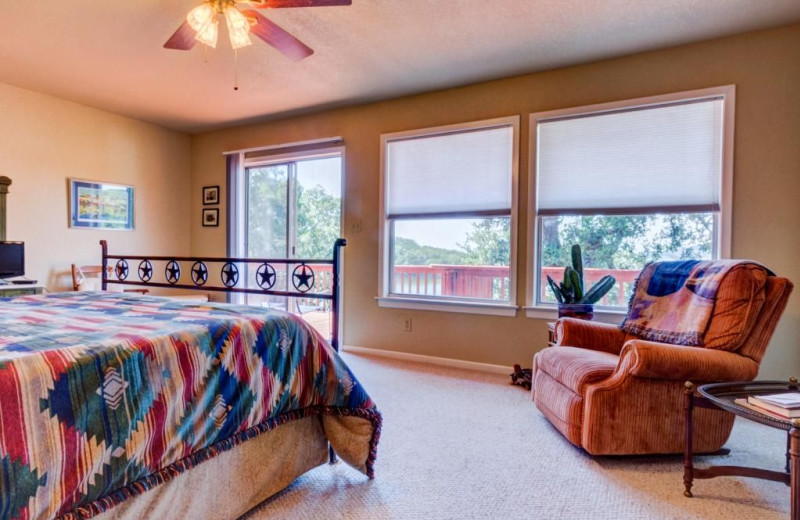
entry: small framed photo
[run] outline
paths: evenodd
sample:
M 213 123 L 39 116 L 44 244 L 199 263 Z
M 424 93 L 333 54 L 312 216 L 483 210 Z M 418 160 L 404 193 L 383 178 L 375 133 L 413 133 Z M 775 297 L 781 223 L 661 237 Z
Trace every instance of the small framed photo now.
M 124 230 L 134 230 L 134 188 L 130 186 L 101 182 L 76 179 L 68 179 L 69 195 L 69 228 Z
M 219 223 L 219 208 L 207 208 L 203 209 L 202 218 L 202 227 L 218 227 Z
M 219 204 L 219 186 L 207 186 L 203 188 L 203 205 L 212 205 Z

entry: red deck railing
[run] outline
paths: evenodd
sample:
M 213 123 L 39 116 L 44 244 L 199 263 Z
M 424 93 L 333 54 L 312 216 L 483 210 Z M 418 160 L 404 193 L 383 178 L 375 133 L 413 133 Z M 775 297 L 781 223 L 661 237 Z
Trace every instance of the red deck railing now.
M 467 298 L 505 300 L 509 300 L 509 268 L 504 266 L 472 266 L 434 264 L 430 265 L 394 265 L 392 292 L 399 294 L 439 296 L 454 296 Z M 626 306 L 639 270 L 585 268 L 584 273 L 585 286 L 589 287 L 606 275 L 613 275 L 617 281 L 612 289 L 598 304 L 603 305 Z M 557 281 L 562 281 L 564 267 L 543 267 L 540 280 L 541 302 L 556 302 L 546 282 L 546 276 L 550 276 Z M 332 271 L 330 265 L 315 265 L 311 265 L 315 274 L 315 291 L 330 292 Z M 317 307 L 321 310 L 327 310 L 330 302 L 311 298 L 298 298 L 298 305 L 304 307 Z M 278 286 L 285 284 L 285 276 L 283 272 L 279 272 Z
M 509 268 L 504 266 L 470 266 L 433 264 L 435 265 L 404 265 L 394 266 L 392 291 L 399 294 L 442 296 L 453 296 L 482 299 L 509 300 Z M 585 268 L 584 273 L 584 283 L 589 287 L 606 275 L 614 276 L 617 282 L 610 292 L 598 303 L 602 305 L 626 305 L 639 270 Z M 542 301 L 556 302 L 546 283 L 546 276 L 550 276 L 559 282 L 563 277 L 564 267 L 542 267 L 540 288 Z

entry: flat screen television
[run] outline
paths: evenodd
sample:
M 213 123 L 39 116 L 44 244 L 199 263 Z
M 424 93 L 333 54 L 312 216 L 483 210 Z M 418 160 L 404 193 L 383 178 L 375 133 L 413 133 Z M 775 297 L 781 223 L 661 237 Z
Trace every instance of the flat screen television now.
M 25 275 L 24 248 L 24 242 L 0 242 L 0 279 Z

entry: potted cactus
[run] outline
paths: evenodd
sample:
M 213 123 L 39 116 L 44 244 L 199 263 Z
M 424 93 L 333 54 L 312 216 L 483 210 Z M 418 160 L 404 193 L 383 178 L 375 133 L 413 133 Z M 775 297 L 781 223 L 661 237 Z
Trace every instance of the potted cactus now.
M 592 320 L 594 304 L 598 301 L 612 288 L 616 281 L 613 276 L 607 275 L 602 278 L 586 292 L 584 286 L 582 252 L 579 244 L 574 244 L 571 251 L 572 266 L 565 267 L 563 282 L 557 283 L 548 275 L 547 281 L 554 294 L 558 304 L 559 317 L 570 317 L 588 320 Z

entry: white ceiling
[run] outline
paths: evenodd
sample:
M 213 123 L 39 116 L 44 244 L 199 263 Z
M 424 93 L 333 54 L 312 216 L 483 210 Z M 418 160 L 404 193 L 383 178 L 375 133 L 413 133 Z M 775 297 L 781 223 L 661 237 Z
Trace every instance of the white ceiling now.
M 320 108 L 377 100 L 590 61 L 800 21 L 800 0 L 353 0 L 353 6 L 270 10 L 263 13 L 317 51 L 303 62 L 293 63 L 261 41 L 239 52 L 239 92 L 233 91 L 234 55 L 227 42 L 227 29 L 221 27 L 219 48 L 205 53 L 199 44 L 189 52 L 166 50 L 161 47 L 198 0 L 0 0 L 0 81 L 174 128 L 194 132 Z

